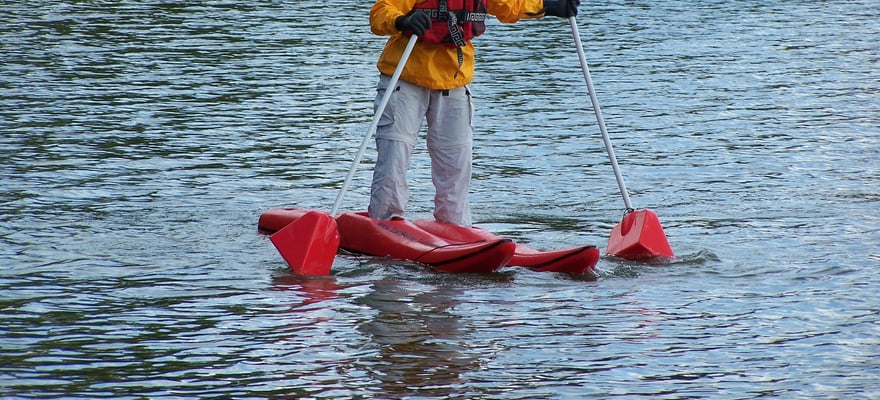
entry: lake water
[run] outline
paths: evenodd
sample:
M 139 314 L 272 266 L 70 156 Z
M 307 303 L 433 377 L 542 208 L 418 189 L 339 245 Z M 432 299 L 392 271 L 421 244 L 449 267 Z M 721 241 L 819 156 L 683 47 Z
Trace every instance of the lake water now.
M 597 93 L 634 206 L 657 211 L 678 259 L 673 263 L 650 265 L 603 258 L 593 279 L 507 268 L 493 275 L 447 275 L 414 264 L 351 256 L 337 256 L 331 277 L 306 278 L 292 275 L 268 239 L 255 231 L 260 212 L 278 206 L 330 209 L 372 116 L 376 58 L 386 38 L 370 35 L 367 17 L 372 2 L 138 2 L 4 2 L 0 7 L 0 396 L 5 399 L 452 398 L 470 399 L 691 398 L 880 398 L 880 23 L 880 3 L 875 1 L 609 2 L 582 5 L 578 20 Z M 472 87 L 477 102 L 473 212 L 477 225 L 548 250 L 591 243 L 603 249 L 624 208 L 592 113 L 567 21 L 550 18 L 505 26 L 490 20 L 488 33 L 478 39 L 478 72 Z M 412 162 L 410 217 L 430 217 L 433 192 L 423 140 Z M 374 150 L 371 145 L 344 199 L 343 210 L 365 209 Z

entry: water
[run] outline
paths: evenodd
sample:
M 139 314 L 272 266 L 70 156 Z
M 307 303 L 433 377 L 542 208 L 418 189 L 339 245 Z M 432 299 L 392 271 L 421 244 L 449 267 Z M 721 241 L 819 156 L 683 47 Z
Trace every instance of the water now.
M 369 2 L 330 1 L 306 7 L 288 2 L 6 2 L 0 5 L 0 241 L 0 397 L 14 399 L 61 398 L 503 398 L 877 398 L 880 391 L 880 283 L 875 270 L 880 264 L 880 46 L 880 3 L 867 1 L 792 2 L 664 2 L 658 5 L 621 1 L 582 5 L 579 21 L 594 82 L 634 206 L 655 209 L 679 258 L 675 263 L 651 266 L 604 258 L 594 279 L 510 269 L 487 276 L 445 275 L 412 264 L 349 256 L 337 257 L 331 277 L 305 278 L 291 275 L 269 241 L 255 232 L 259 212 L 278 205 L 330 209 L 370 120 L 376 57 L 385 40 L 368 32 Z M 481 225 L 537 247 L 558 248 L 593 242 L 602 248 L 623 207 L 592 113 L 566 21 L 551 19 L 504 26 L 493 20 L 478 47 L 474 216 Z M 432 192 L 423 147 L 413 161 L 411 216 L 430 216 Z M 372 147 L 345 197 L 344 210 L 366 207 Z

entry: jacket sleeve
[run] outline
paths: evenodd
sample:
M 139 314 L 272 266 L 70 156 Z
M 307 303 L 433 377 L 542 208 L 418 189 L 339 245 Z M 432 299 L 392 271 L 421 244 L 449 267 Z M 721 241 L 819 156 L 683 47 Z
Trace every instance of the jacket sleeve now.
M 486 0 L 487 7 L 489 14 L 494 15 L 501 23 L 514 23 L 521 19 L 528 18 L 537 18 L 542 15 L 536 15 L 543 7 L 543 0 Z
M 417 0 L 377 0 L 371 9 L 370 14 L 370 21 L 371 31 L 377 35 L 391 35 L 399 32 L 394 25 L 397 18 L 405 14 L 412 9 Z

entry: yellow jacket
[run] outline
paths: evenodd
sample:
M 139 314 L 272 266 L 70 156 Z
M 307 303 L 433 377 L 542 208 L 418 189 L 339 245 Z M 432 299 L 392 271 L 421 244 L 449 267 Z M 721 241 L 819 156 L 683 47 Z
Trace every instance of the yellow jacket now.
M 462 48 L 463 60 L 460 71 L 456 48 L 426 43 L 419 41 L 415 46 L 399 79 L 421 86 L 439 90 L 452 89 L 466 85 L 472 81 L 474 72 L 474 47 L 470 41 Z M 426 0 L 377 0 L 370 12 L 371 31 L 378 35 L 391 35 L 377 63 L 377 67 L 382 74 L 392 75 L 410 38 L 403 35 L 395 26 L 396 19 L 410 11 L 415 4 Z M 502 23 L 514 23 L 523 18 L 536 18 L 526 13 L 538 13 L 543 6 L 543 0 L 486 0 L 487 11 Z

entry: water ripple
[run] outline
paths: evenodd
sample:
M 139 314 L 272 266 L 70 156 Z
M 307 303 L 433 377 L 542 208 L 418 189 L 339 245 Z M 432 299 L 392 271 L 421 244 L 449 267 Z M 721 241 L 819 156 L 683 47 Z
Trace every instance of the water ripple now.
M 331 277 L 293 277 L 265 236 L 256 233 L 256 216 L 268 207 L 287 206 L 327 209 L 333 201 L 370 120 L 376 75 L 374 62 L 385 40 L 368 32 L 369 3 L 331 2 L 305 7 L 287 2 L 33 2 L 3 5 L 0 28 L 0 261 L 0 386 L 13 398 L 639 398 L 872 398 L 878 387 L 878 250 L 878 148 L 880 8 L 873 2 L 735 3 L 670 1 L 655 5 L 616 1 L 581 6 L 579 21 L 596 90 L 635 207 L 655 209 L 679 258 L 667 262 L 635 263 L 604 256 L 597 276 L 573 277 L 514 268 L 483 276 L 438 274 L 421 265 L 345 254 L 336 258 Z M 604 243 L 624 208 L 597 129 L 566 21 L 549 19 L 509 25 L 490 20 L 487 34 L 478 39 L 478 71 L 471 88 L 477 103 L 473 200 L 475 219 L 485 228 L 544 249 Z M 423 142 L 412 159 L 410 215 L 430 216 L 433 191 Z M 342 208 L 365 208 L 374 153 L 369 148 Z

